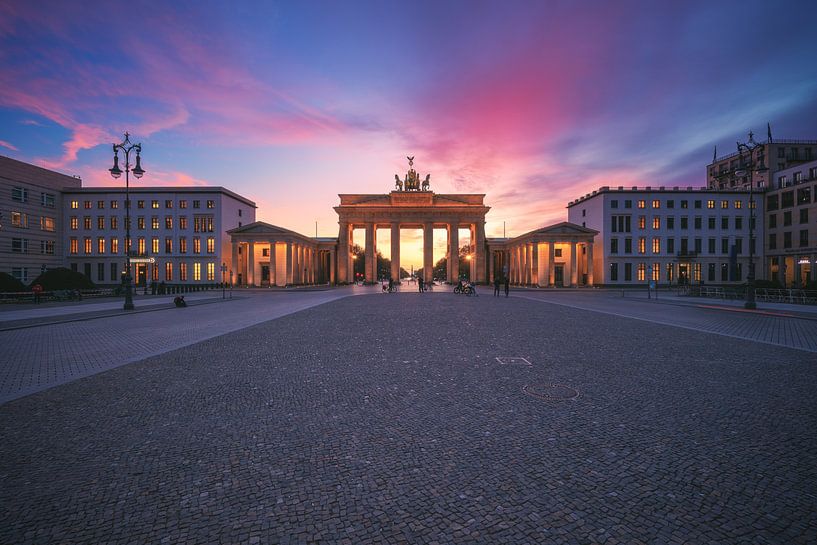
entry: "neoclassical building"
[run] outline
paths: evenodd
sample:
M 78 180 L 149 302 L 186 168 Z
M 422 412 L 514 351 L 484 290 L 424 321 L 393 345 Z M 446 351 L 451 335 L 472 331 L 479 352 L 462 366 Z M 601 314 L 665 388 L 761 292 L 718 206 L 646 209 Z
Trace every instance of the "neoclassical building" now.
M 599 231 L 566 222 L 535 230 L 515 238 L 503 239 L 487 239 L 485 235 L 485 215 L 491 209 L 484 204 L 484 194 L 438 194 L 430 190 L 430 174 L 421 182 L 419 174 L 413 168 L 413 158 L 409 158 L 409 169 L 403 179 L 395 175 L 395 188 L 387 194 L 339 194 L 340 204 L 334 208 L 339 218 L 339 234 L 337 238 L 320 238 L 308 237 L 284 228 L 261 222 L 256 222 L 228 231 L 232 242 L 232 263 L 237 264 L 231 274 L 232 281 L 239 285 L 262 286 L 280 286 L 304 284 L 341 284 L 354 282 L 353 251 L 355 229 L 365 229 L 365 281 L 370 283 L 378 281 L 376 253 L 378 229 L 387 228 L 391 231 L 391 278 L 400 277 L 400 229 L 421 229 L 423 234 L 423 266 L 420 274 L 427 282 L 433 279 L 433 238 L 435 229 L 444 229 L 447 235 L 447 280 L 455 283 L 459 278 L 459 229 L 470 230 L 471 249 L 469 278 L 478 283 L 489 283 L 506 276 L 516 285 L 547 286 L 577 286 L 594 284 L 593 241 Z

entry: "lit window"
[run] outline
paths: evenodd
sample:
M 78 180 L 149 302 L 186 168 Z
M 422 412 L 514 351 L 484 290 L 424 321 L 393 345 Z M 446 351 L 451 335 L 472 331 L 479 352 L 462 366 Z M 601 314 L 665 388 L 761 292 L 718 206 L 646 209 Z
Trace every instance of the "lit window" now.
M 165 200 L 165 208 L 168 209 L 172 209 L 173 207 L 173 201 L 171 200 Z
M 110 202 L 110 208 L 113 209 L 118 209 L 118 201 L 114 200 L 113 200 L 111 201 Z
M 75 237 L 71 237 L 70 240 L 70 254 L 74 255 L 78 254 L 78 239 Z
M 215 238 L 213 237 L 208 237 L 207 240 L 207 254 L 211 254 L 215 253 Z
M 187 228 L 187 218 L 186 216 L 183 216 L 179 217 L 179 229 L 182 230 L 186 230 Z
M 652 208 L 656 209 L 660 208 L 660 200 L 656 200 L 658 199 L 652 201 Z
M 180 281 L 184 281 L 183 282 L 188 280 L 187 268 L 187 264 L 185 263 L 180 263 L 179 265 L 179 269 Z
M 151 225 L 153 230 L 158 230 L 159 228 L 159 220 L 158 216 L 153 216 L 151 219 Z
M 183 253 L 187 253 L 187 242 L 185 237 L 180 237 L 179 240 L 179 252 L 185 254 Z
M 165 281 L 172 281 L 173 279 L 173 265 L 171 262 L 167 262 L 165 266 Z
M 639 216 L 638 223 L 639 229 L 641 229 L 642 230 L 646 228 L 646 216 Z
M 41 241 L 41 254 L 52 255 L 55 253 L 55 241 L 51 240 Z
M 738 200 L 734 201 L 734 208 L 739 209 L 743 208 L 742 207 L 742 201 Z
M 708 200 L 707 203 L 707 208 L 710 209 L 714 209 L 715 207 L 715 201 L 713 200 Z
M 187 207 L 187 201 L 185 200 L 180 200 L 179 203 L 179 208 L 184 209 L 188 208 Z
M 110 219 L 110 230 L 114 230 L 118 229 L 118 217 L 116 216 L 111 216 Z
M 173 217 L 171 216 L 166 216 L 165 221 L 165 229 L 170 230 L 174 229 L 173 228 Z
M 154 255 L 159 253 L 159 238 L 157 237 L 152 237 L 151 242 L 151 251 Z
M 721 208 L 724 209 L 728 209 L 729 205 L 729 201 L 727 200 L 722 200 L 721 203 Z
M 661 220 L 660 216 L 656 216 L 654 217 L 653 218 L 653 230 L 657 230 L 661 228 Z
M 145 205 L 145 201 L 143 200 L 138 200 L 137 203 L 137 208 L 140 209 L 144 209 Z
M 84 229 L 86 230 L 90 230 L 91 228 L 91 217 L 89 216 L 84 216 L 83 221 Z
M 92 207 L 92 201 L 88 200 L 84 201 L 84 208 L 87 209 L 91 209 Z
M 71 203 L 71 208 L 74 209 L 78 209 L 78 201 L 76 200 L 72 200 Z
M 199 262 L 195 262 L 193 265 L 194 270 L 193 275 L 193 280 L 196 281 L 200 281 L 201 279 L 201 265 Z
M 656 237 L 655 236 L 652 240 L 652 253 L 655 254 L 660 254 L 661 250 L 660 238 Z
M 105 204 L 104 200 L 101 200 L 97 201 L 97 208 L 99 209 L 103 209 L 105 208 Z
M 193 240 L 193 253 L 198 255 L 201 251 L 201 242 L 200 237 L 194 237 Z
M 145 255 L 146 244 L 145 241 L 145 237 L 139 237 L 137 243 L 137 253 L 140 255 Z
M 639 263 L 637 266 L 637 280 L 640 281 L 644 281 L 646 277 L 645 270 L 646 272 L 646 265 L 643 263 Z
M 660 264 L 658 263 L 653 263 L 651 269 L 652 267 L 652 277 L 651 279 L 657 283 L 660 279 Z
M 41 216 L 41 230 L 46 231 L 51 231 L 51 232 L 55 231 L 55 218 L 46 216 Z
M 113 236 L 110 240 L 110 250 L 112 254 L 114 254 L 118 253 L 118 238 L 114 237 Z
M 98 216 L 97 219 L 97 229 L 100 230 L 104 230 L 105 228 L 105 217 L 103 216 Z
M 215 264 L 213 263 L 207 263 L 207 280 L 210 281 L 214 281 L 215 279 Z
M 84 240 L 84 250 L 85 254 L 91 254 L 92 252 L 92 239 L 89 237 L 85 237 Z
M 172 237 L 166 237 L 165 240 L 165 253 L 169 254 L 172 253 L 172 247 L 173 241 Z
M 207 200 L 206 205 L 208 209 L 213 209 L 214 207 L 214 200 Z
M 645 254 L 646 252 L 646 238 L 644 237 L 639 237 L 638 242 L 638 253 L 641 254 Z
M 646 203 L 645 200 L 638 200 L 637 203 L 637 207 L 641 209 L 643 209 L 646 207 Z
M 137 218 L 137 229 L 140 230 L 144 230 L 145 228 L 145 219 L 142 215 Z
M 11 212 L 11 222 L 12 226 L 22 228 L 28 228 L 28 219 L 27 214 L 18 212 Z
M 157 200 L 152 200 L 151 203 L 151 207 L 154 209 L 158 209 L 159 207 L 159 201 Z
M 97 240 L 97 253 L 100 254 L 104 254 L 105 252 L 105 238 L 103 237 L 98 237 Z

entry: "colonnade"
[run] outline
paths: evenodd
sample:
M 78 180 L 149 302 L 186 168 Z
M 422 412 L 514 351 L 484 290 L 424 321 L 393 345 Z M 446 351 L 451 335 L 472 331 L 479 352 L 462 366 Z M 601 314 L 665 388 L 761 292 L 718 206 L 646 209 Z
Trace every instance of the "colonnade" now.
M 232 242 L 232 282 L 238 285 L 259 286 L 266 285 L 277 286 L 315 284 L 320 281 L 334 283 L 334 250 L 319 250 L 316 245 L 303 244 L 293 241 L 255 240 L 247 242 Z
M 545 286 L 566 286 L 593 285 L 593 241 L 584 241 L 530 240 L 532 241 L 509 242 L 506 248 L 493 252 L 489 273 L 490 281 L 497 277 L 503 278 L 507 274 L 511 284 L 518 285 Z M 502 264 L 502 270 L 497 270 L 498 263 Z
M 795 254 L 788 255 L 767 256 L 768 278 L 777 280 L 782 285 L 788 287 L 802 287 L 810 282 L 817 283 L 817 254 Z

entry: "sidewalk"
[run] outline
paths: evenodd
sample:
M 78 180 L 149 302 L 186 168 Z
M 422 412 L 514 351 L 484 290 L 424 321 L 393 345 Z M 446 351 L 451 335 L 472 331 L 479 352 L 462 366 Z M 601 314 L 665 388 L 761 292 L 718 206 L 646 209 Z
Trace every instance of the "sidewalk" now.
M 654 291 L 649 300 L 645 291 L 631 292 L 625 291 L 623 299 L 648 300 L 657 303 L 671 304 L 749 313 L 785 317 L 791 317 L 817 320 L 817 305 L 812 305 L 756 301 L 756 310 L 744 309 L 745 299 L 725 299 L 709 297 L 684 296 L 669 292 L 659 292 L 657 298 Z

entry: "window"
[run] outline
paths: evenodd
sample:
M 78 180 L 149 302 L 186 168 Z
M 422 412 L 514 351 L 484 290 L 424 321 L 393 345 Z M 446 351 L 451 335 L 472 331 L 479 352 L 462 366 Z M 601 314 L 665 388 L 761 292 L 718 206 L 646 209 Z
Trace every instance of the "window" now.
M 786 226 L 790 226 L 792 223 L 792 215 L 791 211 L 787 211 L 783 213 L 783 225 Z
M 185 200 L 180 200 L 179 203 L 179 208 L 182 209 L 186 209 L 187 207 L 187 201 Z
M 689 252 L 688 243 L 688 238 L 684 237 L 681 238 L 680 247 L 680 253 L 686 256 Z
M 618 254 L 619 242 L 618 238 L 611 238 L 610 243 L 610 253 L 613 254 Z
M 238 209 L 238 216 L 241 217 L 242 217 L 242 209 Z M 617 207 L 617 201 L 614 202 L 616 202 L 616 206 L 614 207 Z
M 767 211 L 770 211 L 777 210 L 779 206 L 778 205 L 778 195 L 769 195 L 771 196 L 767 196 Z
M 173 238 L 171 237 L 165 237 L 165 253 L 170 254 L 172 253 Z
M 661 253 L 661 249 L 660 238 L 656 237 L 655 236 L 652 240 L 652 253 L 655 254 L 659 254 Z
M 151 203 L 151 208 L 156 209 L 160 208 L 159 207 L 159 201 L 157 200 L 152 200 Z
M 777 237 L 776 235 L 777 234 L 773 233 L 768 235 L 768 246 L 770 250 L 778 249 L 777 248 L 777 243 L 776 245 Z
M 611 217 L 611 232 L 631 232 L 631 216 L 615 215 Z
M 702 239 L 700 238 L 695 238 L 694 241 L 694 251 L 697 255 L 698 254 L 702 253 Z
M 268 248 L 262 248 L 262 257 L 269 257 L 270 253 L 270 249 Z
M 742 226 L 743 220 L 742 222 L 743 218 L 742 216 L 736 216 L 734 219 L 735 224 L 735 228 L 736 230 L 740 230 L 744 227 Z
M 12 211 L 11 214 L 11 223 L 13 227 L 24 228 L 28 228 L 28 215 L 20 212 Z
M 643 231 L 646 227 L 646 216 L 639 216 L 638 221 L 638 228 Z
M 78 239 L 75 237 L 71 237 L 70 240 L 69 245 L 70 249 L 69 252 L 74 255 L 78 254 Z
M 627 254 L 632 254 L 632 238 L 628 237 L 624 239 L 624 253 Z
M 667 200 L 666 204 L 666 208 L 674 209 L 674 200 Z
M 776 228 L 777 226 L 777 215 L 775 214 L 771 214 L 767 217 L 769 218 L 768 227 L 771 228 Z
M 84 229 L 86 230 L 90 230 L 91 228 L 91 217 L 89 216 L 85 216 L 83 217 L 83 221 Z
M 646 207 L 646 203 L 645 200 L 638 200 L 637 202 L 637 206 L 639 209 L 643 209 Z
M 165 200 L 165 208 L 168 209 L 172 209 L 173 207 L 173 200 Z
M 118 217 L 116 216 L 111 216 L 109 221 L 110 229 L 113 230 L 117 230 L 118 228 Z
M 110 250 L 111 254 L 117 254 L 118 252 L 118 238 L 114 237 L 110 237 Z M 112 275 L 112 280 L 115 280 L 115 275 L 116 274 Z
M 105 238 L 103 237 L 98 237 L 97 240 L 97 253 L 100 254 L 105 254 Z
M 615 209 L 619 208 L 618 207 L 618 200 L 611 200 L 610 203 L 610 208 Z M 239 216 L 241 216 L 241 215 L 239 212 Z M 240 212 L 240 210 L 238 211 Z
M 145 219 L 143 216 L 139 216 L 138 218 L 137 216 L 137 229 L 140 230 L 144 230 L 145 228 Z
M 206 203 L 206 207 L 209 209 L 213 209 L 214 207 L 214 200 L 207 200 Z
M 84 253 L 87 254 L 91 254 L 93 250 L 92 245 L 92 241 L 91 237 L 85 237 L 84 240 Z
M 165 264 L 165 278 L 164 276 L 165 281 L 172 281 L 173 279 L 173 265 L 170 261 Z
M 697 215 L 694 219 L 694 229 L 698 230 L 702 229 L 702 217 Z
M 794 203 L 794 191 L 786 191 L 781 194 L 781 208 L 793 207 Z
M 674 254 L 675 252 L 675 239 L 673 238 L 667 238 L 667 253 L 670 254 Z
M 653 230 L 659 230 L 661 227 L 661 217 L 659 216 L 654 216 L 652 226 Z
M 696 209 L 700 209 L 702 206 L 702 201 L 700 200 L 695 200 L 694 203 L 694 208 Z
M 610 263 L 610 280 L 613 281 L 617 281 L 618 279 L 618 264 L 616 263 Z
M 657 209 L 661 207 L 660 204 L 660 200 L 655 199 L 655 200 L 652 201 L 652 208 Z
M 713 230 L 716 228 L 716 218 L 713 216 L 709 216 L 708 219 L 708 229 Z
M 586 217 L 586 209 L 582 209 L 582 217 Z
M 159 252 L 159 238 L 157 237 L 152 237 L 151 242 L 151 250 L 152 254 L 158 254 Z
M 721 209 L 728 209 L 729 207 L 729 201 L 727 200 L 722 200 L 721 203 Z
M 73 230 L 78 230 L 78 218 L 75 216 L 71 216 L 70 219 L 70 229 Z
M 688 207 L 688 201 L 686 200 L 681 200 L 680 204 L 682 209 L 687 209 Z
M 714 263 L 709 263 L 708 266 L 708 276 L 707 280 L 713 283 L 716 279 L 716 264 Z
M 179 266 L 179 273 L 180 281 L 185 282 L 188 280 L 187 268 L 187 264 L 185 263 L 180 263 Z
M 708 240 L 708 253 L 711 254 L 715 254 L 716 252 L 716 238 L 712 237 L 711 236 Z
M 98 200 L 97 203 L 97 209 L 103 209 L 105 208 L 105 204 L 104 200 Z
M 554 257 L 562 257 L 562 249 L 560 248 L 558 248 L 554 250 Z M 241 248 L 239 248 L 239 253 L 241 252 Z
M 803 208 L 799 210 L 799 222 L 800 224 L 804 224 L 808 223 L 808 215 L 809 209 L 807 208 Z
M 782 147 L 778 148 L 778 158 L 783 159 L 785 158 L 785 147 Z
M 214 230 L 214 221 L 212 216 L 208 216 L 206 219 L 206 231 L 209 232 L 213 232 Z
M 72 200 L 71 203 L 71 209 L 78 209 L 78 201 L 76 200 Z
M 28 196 L 28 189 L 23 187 L 12 187 L 12 200 L 19 202 L 27 202 Z
M 722 263 L 721 266 L 721 281 L 725 281 L 724 282 L 729 280 L 728 269 L 728 264 L 726 263 Z
M 729 239 L 727 238 L 722 238 L 721 241 L 721 254 L 728 254 L 729 252 Z
M 797 205 L 808 204 L 811 202 L 811 187 L 805 187 L 797 190 Z
M 40 241 L 41 249 L 42 254 L 50 255 L 54 255 L 55 251 L 55 241 L 51 240 L 43 240 L 45 241 Z
M 28 253 L 28 240 L 20 238 L 12 238 L 12 253 Z
M 110 203 L 110 208 L 113 209 L 118 209 L 118 201 L 114 200 L 111 200 Z M 112 280 L 115 280 L 115 275 L 112 275 Z
M 198 261 L 193 264 L 194 271 L 193 276 L 193 280 L 196 281 L 200 281 L 201 279 L 201 265 Z
M 41 193 L 41 206 L 49 208 L 55 208 L 55 195 L 48 193 Z
M 105 217 L 103 216 L 98 216 L 97 219 L 97 229 L 100 230 L 104 230 L 105 228 Z
M 799 246 L 802 247 L 807 247 L 808 245 L 808 230 L 800 230 L 799 233 Z
M 729 217 L 727 216 L 723 216 L 725 217 L 721 217 L 721 229 L 724 230 L 728 230 L 729 228 Z
M 658 282 L 660 279 L 660 263 L 653 263 L 650 268 L 651 268 L 651 280 Z
M 735 200 L 733 204 L 734 208 L 737 209 L 742 209 L 742 201 L 739 200 Z
M 646 238 L 644 237 L 639 237 L 638 242 L 638 253 L 641 254 L 645 254 L 646 252 Z
M 201 252 L 201 242 L 200 237 L 193 237 L 193 253 L 196 254 L 200 254 Z
M 637 268 L 637 280 L 640 281 L 644 281 L 646 277 L 646 264 L 644 263 L 638 263 Z
M 674 220 L 675 218 L 671 216 L 666 218 L 666 228 L 669 230 L 674 230 Z
M 200 201 L 198 200 L 193 200 L 193 208 L 196 209 L 200 208 Z
M 734 246 L 737 254 L 742 254 L 743 252 L 743 239 L 741 238 L 737 238 L 736 237 Z
M 88 200 L 85 200 L 84 203 L 84 208 L 87 209 L 92 209 L 92 201 Z
M 686 216 L 682 216 L 681 218 L 680 227 L 683 231 L 684 230 L 688 229 L 688 217 Z
M 145 237 L 138 237 L 137 244 L 137 253 L 140 255 L 145 255 L 146 251 Z
M 179 252 L 183 254 L 187 253 L 187 242 L 185 237 L 180 237 L 179 240 Z
M 624 208 L 628 209 L 632 208 L 632 200 L 625 200 L 624 203 Z
M 159 228 L 159 220 L 158 216 L 152 216 L 151 221 L 152 230 L 158 230 Z
M 144 209 L 145 205 L 145 201 L 143 200 L 137 200 L 137 208 L 140 209 Z
M 165 229 L 170 230 L 174 229 L 173 228 L 173 217 L 171 216 L 166 216 L 165 219 Z
M 208 237 L 207 240 L 207 254 L 211 254 L 215 253 L 215 238 L 213 237 Z
M 182 230 L 186 230 L 188 225 L 187 218 L 186 216 L 183 216 L 179 217 L 179 229 Z
M 707 203 L 707 208 L 710 209 L 714 209 L 715 207 L 715 200 L 708 200 Z
M 215 264 L 211 262 L 212 263 L 207 263 L 207 281 L 214 281 L 215 279 Z

